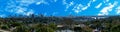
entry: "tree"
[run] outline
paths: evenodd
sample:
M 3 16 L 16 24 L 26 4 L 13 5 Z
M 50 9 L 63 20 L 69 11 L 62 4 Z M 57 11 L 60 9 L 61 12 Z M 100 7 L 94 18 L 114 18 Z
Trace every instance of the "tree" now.
M 111 28 L 111 32 L 120 32 L 120 25 L 116 25 L 118 26 L 115 26 Z
M 10 23 L 12 27 L 21 26 L 24 24 L 22 23 L 16 22 L 12 22 Z
M 7 25 L 1 25 L 0 28 L 5 30 L 9 30 L 10 27 Z
M 50 23 L 49 26 L 51 28 L 54 30 L 58 29 L 57 28 L 57 25 L 54 24 L 56 23 Z
M 26 26 L 17 26 L 16 29 L 15 29 L 11 32 L 29 32 L 29 28 Z
M 34 32 L 54 32 L 54 30 L 52 28 L 48 27 L 43 27 L 36 29 L 36 31 Z
M 53 24 L 50 24 L 49 26 L 42 24 L 36 24 L 33 28 L 35 32 L 54 32 L 55 28 L 56 29 Z
M 76 32 L 82 32 L 82 28 L 80 27 L 75 27 L 74 30 Z

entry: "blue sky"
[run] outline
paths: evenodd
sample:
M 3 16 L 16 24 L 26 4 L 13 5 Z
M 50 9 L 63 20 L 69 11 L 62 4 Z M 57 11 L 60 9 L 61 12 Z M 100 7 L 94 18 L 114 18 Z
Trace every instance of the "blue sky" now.
M 14 14 L 20 15 L 18 14 L 23 15 L 27 15 L 28 16 L 32 14 L 39 15 L 37 14 L 42 14 L 46 16 L 52 16 L 50 15 L 57 16 L 66 16 L 70 15 L 79 16 L 94 16 L 109 15 L 119 15 L 120 13 L 120 0 L 0 0 L 0 17 L 3 17 L 11 15 L 16 15 Z

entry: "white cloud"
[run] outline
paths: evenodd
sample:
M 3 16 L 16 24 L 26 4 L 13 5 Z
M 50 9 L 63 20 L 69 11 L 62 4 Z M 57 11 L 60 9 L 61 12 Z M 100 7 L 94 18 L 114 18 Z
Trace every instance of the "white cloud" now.
M 25 14 L 28 16 L 34 13 L 32 10 L 28 12 Z
M 102 4 L 103 3 L 99 3 L 95 8 L 100 8 Z
M 75 10 L 76 13 L 79 13 L 81 11 Z
M 36 2 L 33 0 L 22 0 L 18 1 L 18 2 L 30 4 Z
M 82 10 L 85 10 L 89 7 L 87 6 L 85 7 L 83 7 Z
M 75 5 L 74 4 L 73 0 L 72 2 L 70 2 L 69 6 Z
M 35 0 L 17 0 L 14 2 L 13 0 L 11 0 L 11 2 L 10 2 L 10 6 L 11 4 L 16 4 L 19 3 L 20 6 L 27 6 L 36 2 Z M 15 3 L 16 2 L 16 3 Z
M 33 4 L 38 2 L 39 1 L 33 0 L 19 0 L 15 1 L 11 0 L 8 2 L 7 1 L 7 5 L 5 9 L 5 12 L 15 13 L 18 14 L 27 15 L 27 16 L 34 13 L 33 9 L 28 8 L 29 5 Z M 37 3 L 39 4 L 41 3 Z
M 109 0 L 104 0 L 104 3 L 109 2 Z
M 15 9 L 16 11 L 13 10 L 12 12 L 15 12 L 19 14 L 20 13 L 21 14 L 22 13 L 26 13 L 24 12 L 28 10 L 26 8 L 18 7 Z
M 86 10 L 89 6 L 86 6 L 82 8 L 82 10 Z
M 76 13 L 80 13 L 78 12 L 82 11 L 83 5 L 81 4 L 79 4 L 75 6 L 74 7 L 72 10 Z
M 21 4 L 19 5 L 27 5 L 27 6 L 31 4 L 36 3 L 36 5 L 45 4 L 49 4 L 44 0 L 17 0 L 16 2 Z M 14 1 L 12 0 L 11 0 L 12 2 Z
M 49 4 L 44 0 L 43 0 L 36 2 L 36 5 L 45 4 Z
M 41 3 L 41 2 L 37 2 L 36 5 L 42 4 Z
M 74 5 L 74 4 L 73 0 L 72 2 L 69 3 L 71 4 L 66 4 L 66 8 L 65 11 L 67 11 L 67 9 L 73 5 Z
M 120 7 L 119 5 L 116 9 L 116 14 L 120 14 Z
M 109 0 L 106 0 L 107 3 Z
M 89 8 L 92 2 L 96 1 L 97 0 L 92 0 L 88 2 L 86 6 L 81 4 L 76 4 L 72 10 L 77 13 L 78 13 L 85 10 Z
M 57 0 L 54 0 L 54 2 L 57 2 Z
M 20 7 L 19 6 L 14 9 L 10 9 L 12 10 L 9 12 L 14 13 L 25 15 L 28 16 L 34 13 L 35 12 L 31 9 Z
M 111 10 L 112 12 L 112 8 L 116 5 L 117 5 L 117 2 L 112 3 L 114 4 L 109 4 L 109 6 L 103 8 L 98 15 L 108 15 Z
M 65 1 L 67 0 L 62 0 L 63 4 L 64 5 L 69 4 Z
M 92 0 L 92 2 L 95 2 L 97 0 Z
M 89 6 L 90 8 L 90 6 L 92 2 L 91 0 L 87 5 L 88 6 L 83 7 L 82 10 L 86 10 Z
M 103 16 L 103 14 L 98 14 L 98 16 Z

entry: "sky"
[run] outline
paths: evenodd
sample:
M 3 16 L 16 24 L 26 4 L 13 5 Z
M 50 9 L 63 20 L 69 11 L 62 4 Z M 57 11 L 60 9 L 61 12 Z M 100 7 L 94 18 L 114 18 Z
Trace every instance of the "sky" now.
M 50 15 L 55 16 L 66 16 L 70 15 L 77 16 L 97 16 L 112 15 L 120 15 L 120 0 L 0 0 L 0 17 L 3 17 L 11 15 L 24 15 L 28 16 L 32 14 L 39 15 L 41 14 L 45 16 L 52 16 Z

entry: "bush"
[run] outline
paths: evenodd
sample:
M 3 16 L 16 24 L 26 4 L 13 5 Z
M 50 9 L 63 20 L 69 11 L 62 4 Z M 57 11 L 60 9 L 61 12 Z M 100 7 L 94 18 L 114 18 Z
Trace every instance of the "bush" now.
M 9 30 L 9 26 L 7 25 L 1 25 L 1 27 L 0 28 L 5 30 Z
M 24 26 L 17 26 L 16 29 L 15 29 L 11 32 L 29 32 L 29 31 L 28 27 Z

